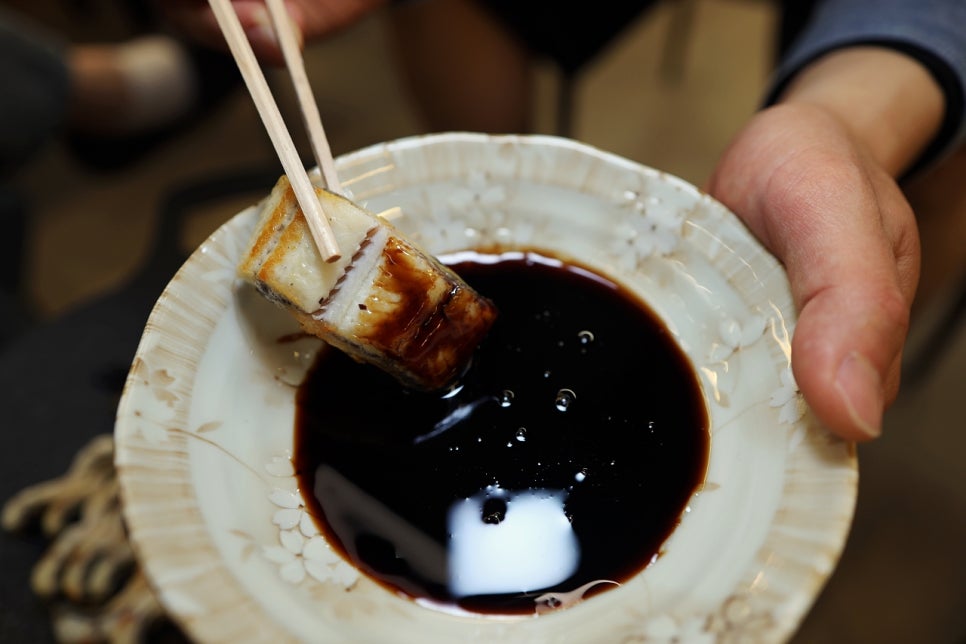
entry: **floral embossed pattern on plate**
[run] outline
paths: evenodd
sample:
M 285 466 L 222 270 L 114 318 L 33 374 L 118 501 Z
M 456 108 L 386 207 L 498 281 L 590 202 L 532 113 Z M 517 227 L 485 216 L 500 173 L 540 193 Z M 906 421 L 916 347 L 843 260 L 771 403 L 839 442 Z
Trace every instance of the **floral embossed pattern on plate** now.
M 658 560 L 623 586 L 534 619 L 479 618 L 446 614 L 393 595 L 358 572 L 333 551 L 306 514 L 291 464 L 295 390 L 319 345 L 314 339 L 290 339 L 296 328 L 288 316 L 236 281 L 235 267 L 255 220 L 255 207 L 236 215 L 199 247 L 165 290 L 147 324 L 118 412 L 116 461 L 132 543 L 162 604 L 193 638 L 203 641 L 610 642 L 784 641 L 794 632 L 837 560 L 851 521 L 858 470 L 853 449 L 818 426 L 804 404 L 790 372 L 790 340 L 796 318 L 783 269 L 724 207 L 680 180 L 582 144 L 555 138 L 447 134 L 405 139 L 367 148 L 338 159 L 340 174 L 352 197 L 375 211 L 392 214 L 394 223 L 435 254 L 492 245 L 542 248 L 588 265 L 633 289 L 662 317 L 698 372 L 713 425 L 708 475 Z

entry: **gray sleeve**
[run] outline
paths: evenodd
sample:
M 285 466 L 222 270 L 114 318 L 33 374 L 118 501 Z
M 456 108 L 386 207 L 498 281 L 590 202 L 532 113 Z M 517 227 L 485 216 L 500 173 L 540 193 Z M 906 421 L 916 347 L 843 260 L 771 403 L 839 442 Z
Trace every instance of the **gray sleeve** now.
M 0 113 L 0 174 L 13 169 L 37 149 L 59 129 L 65 117 L 69 95 L 69 81 L 61 44 L 58 39 L 24 20 L 9 10 L 0 7 Z
M 819 3 L 808 25 L 780 63 L 772 83 L 767 102 L 773 102 L 795 73 L 818 57 L 832 50 L 853 45 L 881 45 L 901 51 L 919 60 L 932 74 L 943 89 L 946 97 L 946 112 L 939 134 L 909 171 L 915 171 L 935 160 L 957 145 L 966 141 L 966 12 L 966 0 L 826 0 Z

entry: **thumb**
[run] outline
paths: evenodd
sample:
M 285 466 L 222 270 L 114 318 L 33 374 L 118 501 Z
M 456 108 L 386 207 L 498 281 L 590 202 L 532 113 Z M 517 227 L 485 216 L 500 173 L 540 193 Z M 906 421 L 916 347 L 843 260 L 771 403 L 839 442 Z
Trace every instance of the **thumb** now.
M 769 146 L 739 144 L 725 155 L 711 183 L 711 192 L 739 215 L 785 265 L 799 316 L 792 343 L 792 368 L 800 390 L 818 419 L 835 433 L 849 440 L 866 440 L 880 435 L 883 413 L 898 391 L 901 357 L 909 322 L 909 309 L 918 275 L 918 244 L 912 212 L 893 180 L 854 148 L 840 145 L 842 138 L 834 146 L 815 145 L 814 138 L 807 147 L 755 172 L 751 167 L 767 159 Z M 789 141 L 772 140 L 787 152 Z
M 807 296 L 802 306 L 792 345 L 793 372 L 804 397 L 820 420 L 835 433 L 850 440 L 866 440 L 880 435 L 883 412 L 898 390 L 902 349 L 907 332 L 908 308 L 894 286 L 888 283 L 875 284 L 859 279 L 840 279 L 833 273 L 827 272 L 816 280 L 826 284 L 812 296 Z M 843 265 L 841 270 L 853 270 L 851 266 Z M 838 282 L 831 285 L 829 277 Z

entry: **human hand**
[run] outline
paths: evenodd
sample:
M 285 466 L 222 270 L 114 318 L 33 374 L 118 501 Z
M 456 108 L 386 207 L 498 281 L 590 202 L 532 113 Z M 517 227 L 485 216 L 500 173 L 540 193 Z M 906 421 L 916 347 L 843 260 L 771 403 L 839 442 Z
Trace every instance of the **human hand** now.
M 883 409 L 897 395 L 901 358 L 919 267 L 918 235 L 912 211 L 894 180 L 859 143 L 843 123 L 825 109 L 811 105 L 787 104 L 765 110 L 752 119 L 724 154 L 709 184 L 710 193 L 739 215 L 764 244 L 786 265 L 799 317 L 792 344 L 792 369 L 803 395 L 820 420 L 834 432 L 850 440 L 867 440 L 880 434 Z
M 894 179 L 917 158 L 939 129 L 945 106 L 943 91 L 920 62 L 894 50 L 870 46 L 849 48 L 827 54 L 799 73 L 775 106 L 756 115 L 726 150 L 709 183 L 709 192 L 738 214 L 766 246 L 786 265 L 799 317 L 792 344 L 793 371 L 803 395 L 820 420 L 834 432 L 847 439 L 864 440 L 879 436 L 884 409 L 897 396 L 900 366 L 919 269 L 918 233 L 912 210 Z
M 285 4 L 302 41 L 317 39 L 330 35 L 354 23 L 373 10 L 387 3 L 387 0 L 285 0 Z M 166 0 L 159 4 L 166 17 L 175 27 L 198 42 L 217 47 L 225 47 L 224 37 L 206 0 Z M 282 64 L 284 60 L 278 46 L 264 0 L 233 0 L 234 8 L 256 55 L 262 60 L 270 64 Z

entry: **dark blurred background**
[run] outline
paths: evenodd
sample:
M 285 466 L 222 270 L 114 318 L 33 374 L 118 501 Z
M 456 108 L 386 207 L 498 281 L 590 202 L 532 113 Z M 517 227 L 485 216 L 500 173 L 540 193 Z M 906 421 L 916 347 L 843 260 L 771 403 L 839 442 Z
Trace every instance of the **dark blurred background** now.
M 24 338 L 36 342 L 38 328 L 47 328 L 104 296 L 137 287 L 141 292 L 128 332 L 135 340 L 144 308 L 159 292 L 181 257 L 228 218 L 263 195 L 280 170 L 244 88 L 226 80 L 235 70 L 214 64 L 202 70 L 211 95 L 186 118 L 152 137 L 109 147 L 55 139 L 39 150 L 5 183 L 18 202 L 0 234 L 5 261 L 4 290 L 15 305 L 4 319 L 11 328 L 0 340 L 0 358 L 8 365 L 25 358 Z M 966 265 L 966 153 L 909 186 L 922 221 L 925 262 L 910 351 L 907 385 L 887 417 L 885 437 L 860 449 L 860 491 L 854 526 L 840 563 L 794 641 L 803 642 L 966 642 L 966 423 L 962 409 L 966 387 L 966 334 L 961 311 L 961 281 Z M 637 21 L 576 76 L 564 97 L 572 113 L 572 137 L 701 184 L 733 133 L 754 110 L 769 77 L 777 17 L 774 6 L 761 0 L 664 1 Z M 423 130 L 394 66 L 386 38 L 386 15 L 378 12 L 337 36 L 309 47 L 306 62 L 335 154 Z M 154 28 L 150 12 L 135 3 L 100 0 L 17 0 L 9 3 L 73 42 L 121 41 Z M 562 80 L 551 64 L 538 63 L 535 130 L 557 133 Z M 71 453 L 93 433 L 64 441 L 63 450 L 48 446 L 33 467 L 38 481 L 65 470 Z M 24 485 L 24 470 L 4 466 L 0 473 L 2 500 Z M 286 78 L 271 72 L 289 124 L 299 124 Z M 42 614 L 23 578 L 22 621 Z M 115 373 L 100 373 L 101 385 L 123 379 L 125 345 Z M 24 568 L 43 546 L 35 541 L 16 555 Z M 31 434 L 32 427 L 11 427 L 5 421 L 3 433 Z M 3 549 L 20 548 L 17 538 L 1 536 Z M 11 445 L 35 445 L 23 437 L 10 439 Z M 12 611 L 8 593 L 0 613 Z M 0 634 L 28 632 L 0 627 Z M 3 382 L 13 382 L 21 374 L 7 374 Z M 21 458 L 7 450 L 4 461 Z

